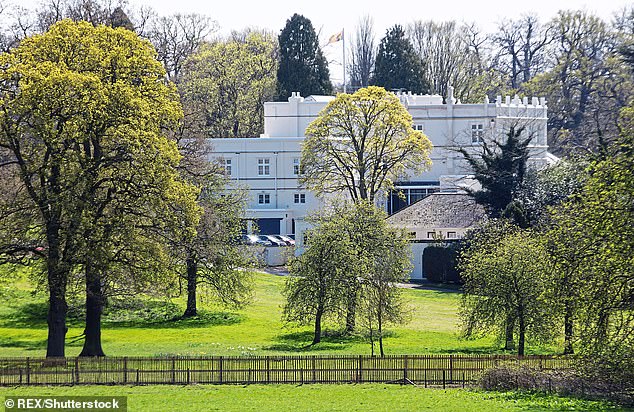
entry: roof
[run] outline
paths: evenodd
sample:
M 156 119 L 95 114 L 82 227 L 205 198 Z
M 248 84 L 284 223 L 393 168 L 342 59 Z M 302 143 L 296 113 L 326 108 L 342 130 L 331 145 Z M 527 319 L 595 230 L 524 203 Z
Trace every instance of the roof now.
M 464 193 L 446 193 L 438 192 L 432 194 L 409 206 L 399 211 L 388 218 L 389 223 L 399 226 L 411 228 L 419 227 L 430 228 L 469 228 L 475 226 L 486 218 L 486 214 L 482 206 L 476 204 L 472 197 Z

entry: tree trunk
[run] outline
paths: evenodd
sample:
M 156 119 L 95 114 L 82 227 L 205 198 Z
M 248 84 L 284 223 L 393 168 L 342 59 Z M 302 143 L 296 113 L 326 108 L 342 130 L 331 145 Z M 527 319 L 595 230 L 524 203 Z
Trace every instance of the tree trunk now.
M 51 269 L 49 269 L 49 305 L 47 317 L 48 329 L 47 349 L 46 358 L 57 357 L 65 357 L 65 337 L 67 330 L 66 326 L 67 306 L 65 298 L 65 283 L 58 279 L 54 282 L 51 282 L 51 277 L 56 277 L 60 274 L 50 275 Z
M 379 344 L 380 352 L 380 356 L 383 357 L 385 356 L 384 352 L 383 343 L 382 323 L 382 319 L 380 313 L 379 314 L 377 319 L 378 325 Z
M 317 311 L 315 319 L 314 338 L 312 344 L 313 345 L 321 342 L 321 323 L 323 312 L 323 308 L 319 307 Z
M 514 333 L 515 319 L 513 315 L 507 316 L 505 334 L 505 345 L 504 350 L 512 350 L 515 348 L 514 341 Z
M 356 324 L 356 316 L 357 296 L 357 292 L 358 291 L 354 290 L 349 293 L 348 300 L 347 308 L 346 321 L 345 333 L 350 334 L 354 332 Z
M 187 272 L 187 285 L 188 295 L 186 311 L 184 312 L 183 317 L 192 317 L 197 315 L 197 301 L 196 297 L 197 281 L 197 261 L 195 256 L 191 253 L 186 260 Z
M 85 339 L 83 348 L 79 356 L 86 357 L 103 357 L 105 354 L 102 348 L 101 337 L 101 318 L 105 302 L 101 282 L 101 278 L 99 270 L 88 264 L 86 266 L 86 321 L 84 333 Z
M 47 316 L 48 332 L 46 357 L 65 357 L 65 336 L 67 331 L 66 320 L 68 306 L 65 297 L 68 272 L 62 264 L 60 260 L 59 239 L 58 233 L 59 229 L 59 225 L 53 220 L 47 224 L 47 239 L 49 251 L 47 262 L 49 297 L 49 304 Z
M 563 355 L 574 354 L 573 343 L 573 310 L 572 305 L 569 301 L 565 306 L 564 325 L 564 350 Z
M 525 348 L 525 323 L 524 318 L 523 316 L 519 316 L 519 328 L 518 349 L 518 355 L 520 356 L 524 356 Z

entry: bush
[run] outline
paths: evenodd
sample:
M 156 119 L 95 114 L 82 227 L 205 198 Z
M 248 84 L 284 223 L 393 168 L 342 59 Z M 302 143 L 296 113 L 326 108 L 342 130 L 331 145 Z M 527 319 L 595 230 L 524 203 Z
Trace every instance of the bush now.
M 634 405 L 634 394 L 631 387 L 613 379 L 613 375 L 605 374 L 588 374 L 587 370 L 572 369 L 568 370 L 544 370 L 524 367 L 506 366 L 501 366 L 484 371 L 479 380 L 478 386 L 485 390 L 498 391 L 509 391 L 513 390 L 555 393 L 559 395 L 594 398 L 613 401 L 625 405 Z

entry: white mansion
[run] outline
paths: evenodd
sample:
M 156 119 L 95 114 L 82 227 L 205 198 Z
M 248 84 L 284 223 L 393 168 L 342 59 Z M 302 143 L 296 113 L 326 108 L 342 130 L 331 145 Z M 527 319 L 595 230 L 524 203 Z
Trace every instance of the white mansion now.
M 537 168 L 551 162 L 554 157 L 548 153 L 546 134 L 547 108 L 545 99 L 500 97 L 493 103 L 486 99 L 479 104 L 462 104 L 453 97 L 453 90 L 450 86 L 445 104 L 442 96 L 430 95 L 398 94 L 398 96 L 413 118 L 413 127 L 424 132 L 433 144 L 431 170 L 396 183 L 396 188 L 404 194 L 391 193 L 384 199 L 386 211 L 391 215 L 434 192 L 458 192 L 461 187 L 474 184 L 468 166 L 456 148 L 464 147 L 477 152 L 485 139 L 502 139 L 511 126 L 524 126 L 524 132 L 533 136 L 530 148 L 530 162 Z M 334 96 L 301 96 L 296 92 L 285 102 L 266 102 L 264 109 L 264 132 L 260 137 L 246 138 L 213 139 L 213 155 L 224 162 L 226 173 L 238 184 L 249 189 L 247 218 L 256 221 L 261 234 L 294 234 L 302 231 L 303 218 L 310 212 L 321 207 L 322 201 L 299 185 L 298 178 L 302 144 L 307 127 Z M 301 237 L 297 238 L 301 246 Z

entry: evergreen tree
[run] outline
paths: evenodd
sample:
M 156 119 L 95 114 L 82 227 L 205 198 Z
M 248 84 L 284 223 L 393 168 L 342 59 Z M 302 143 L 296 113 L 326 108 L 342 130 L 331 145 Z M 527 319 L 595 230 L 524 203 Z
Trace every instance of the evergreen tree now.
M 375 64 L 374 77 L 371 84 L 381 86 L 389 90 L 398 89 L 403 89 L 416 93 L 428 93 L 429 87 L 424 78 L 422 62 L 418 56 L 400 24 L 395 26 L 388 30 L 385 37 L 380 42 Z
M 277 94 L 279 100 L 285 100 L 294 92 L 300 92 L 303 97 L 313 94 L 323 95 L 332 94 L 332 85 L 329 78 L 329 72 L 326 60 L 318 44 L 318 37 L 309 19 L 295 13 L 287 22 L 279 37 L 280 57 L 280 63 L 277 74 Z

